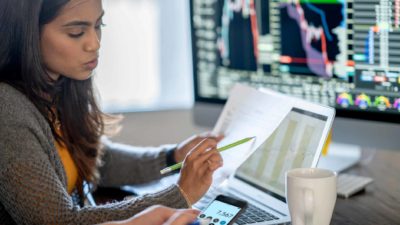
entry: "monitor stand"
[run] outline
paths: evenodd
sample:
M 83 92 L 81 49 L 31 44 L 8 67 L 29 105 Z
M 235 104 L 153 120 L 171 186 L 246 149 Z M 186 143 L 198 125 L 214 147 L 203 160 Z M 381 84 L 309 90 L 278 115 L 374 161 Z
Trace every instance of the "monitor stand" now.
M 350 168 L 355 165 L 360 161 L 361 155 L 361 147 L 356 145 L 340 143 L 336 142 L 332 142 L 329 147 L 327 155 L 321 155 L 317 167 L 320 168 L 327 169 L 338 172 L 338 173 Z

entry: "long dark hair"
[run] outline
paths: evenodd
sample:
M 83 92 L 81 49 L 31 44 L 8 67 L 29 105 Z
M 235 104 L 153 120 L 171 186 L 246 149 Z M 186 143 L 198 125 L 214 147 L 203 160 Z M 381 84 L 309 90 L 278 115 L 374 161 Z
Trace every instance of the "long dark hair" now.
M 92 78 L 80 81 L 61 76 L 59 80 L 52 82 L 50 77 L 47 73 L 41 57 L 40 46 L 40 36 L 42 27 L 52 21 L 70 0 L 0 0 L 0 32 L 1 36 L 0 47 L 0 82 L 5 82 L 20 90 L 31 100 L 48 122 L 56 141 L 66 146 L 78 168 L 80 180 L 79 185 L 84 180 L 92 182 L 98 178 L 97 167 L 100 162 L 100 136 L 104 133 L 105 123 L 105 118 L 113 118 L 101 112 L 96 102 L 92 84 Z

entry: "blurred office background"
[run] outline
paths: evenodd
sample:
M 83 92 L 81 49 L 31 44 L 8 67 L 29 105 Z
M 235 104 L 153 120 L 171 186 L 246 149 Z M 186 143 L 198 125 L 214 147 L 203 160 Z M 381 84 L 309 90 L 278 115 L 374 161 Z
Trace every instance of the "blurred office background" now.
M 190 24 L 188 8 L 189 1 L 184 0 L 103 0 L 105 12 L 104 21 L 106 25 L 103 29 L 102 46 L 100 54 L 100 63 L 95 76 L 96 85 L 100 94 L 103 109 L 108 112 L 123 112 L 146 111 L 176 109 L 186 109 L 191 107 L 193 103 L 192 68 L 190 41 Z

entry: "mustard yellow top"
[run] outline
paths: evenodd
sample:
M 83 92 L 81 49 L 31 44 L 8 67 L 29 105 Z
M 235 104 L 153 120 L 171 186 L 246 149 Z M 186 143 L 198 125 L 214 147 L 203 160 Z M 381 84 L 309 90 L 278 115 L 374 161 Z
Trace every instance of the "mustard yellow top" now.
M 71 194 L 75 188 L 77 184 L 78 178 L 78 170 L 69 152 L 65 146 L 61 145 L 57 142 L 55 142 L 55 145 L 62 162 L 67 178 L 67 190 L 69 194 Z

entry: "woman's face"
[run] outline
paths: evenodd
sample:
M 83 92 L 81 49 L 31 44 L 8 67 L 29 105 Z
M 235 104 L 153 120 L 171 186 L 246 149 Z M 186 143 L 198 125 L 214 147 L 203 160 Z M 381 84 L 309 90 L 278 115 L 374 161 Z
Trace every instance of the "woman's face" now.
M 48 72 L 53 79 L 57 79 L 62 75 L 77 80 L 83 80 L 88 79 L 97 65 L 98 61 L 101 35 L 102 17 L 104 13 L 101 0 L 70 0 L 64 7 L 56 18 L 52 21 L 44 26 L 41 33 L 41 51 L 45 66 Z

